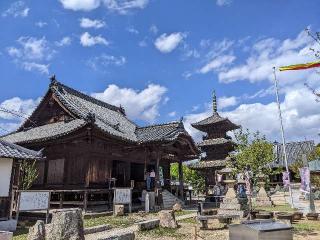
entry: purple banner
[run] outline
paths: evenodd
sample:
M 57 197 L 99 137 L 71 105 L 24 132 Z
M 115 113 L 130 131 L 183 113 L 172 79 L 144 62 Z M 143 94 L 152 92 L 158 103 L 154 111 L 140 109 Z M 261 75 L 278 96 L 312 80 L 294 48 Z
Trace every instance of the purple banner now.
M 310 172 L 308 167 L 304 167 L 299 169 L 301 181 L 301 185 L 300 190 L 303 192 L 305 192 L 309 193 L 310 189 Z
M 282 178 L 284 187 L 288 187 L 290 183 L 290 176 L 289 172 L 283 172 L 282 174 Z

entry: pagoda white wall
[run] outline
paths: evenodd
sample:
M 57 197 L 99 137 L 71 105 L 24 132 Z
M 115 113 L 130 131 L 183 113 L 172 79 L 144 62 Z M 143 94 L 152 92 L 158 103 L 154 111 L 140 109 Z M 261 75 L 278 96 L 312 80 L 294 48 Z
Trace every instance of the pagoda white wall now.
M 13 159 L 5 158 L 0 158 L 0 197 L 9 197 L 10 181 L 11 180 L 12 168 Z

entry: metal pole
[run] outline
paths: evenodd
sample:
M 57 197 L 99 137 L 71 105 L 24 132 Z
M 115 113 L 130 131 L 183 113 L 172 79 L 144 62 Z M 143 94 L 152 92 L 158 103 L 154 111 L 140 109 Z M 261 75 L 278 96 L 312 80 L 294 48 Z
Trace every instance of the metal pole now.
M 274 81 L 276 97 L 278 109 L 280 124 L 281 130 L 281 134 L 283 147 L 283 151 L 285 163 L 286 171 L 289 177 L 289 185 L 290 203 L 292 208 L 294 207 L 293 202 L 292 192 L 290 178 L 288 165 L 287 158 L 286 147 L 286 143 L 284 133 L 283 123 L 281 109 L 279 99 L 278 85 L 278 81 L 276 75 L 276 71 L 275 67 L 273 67 Z

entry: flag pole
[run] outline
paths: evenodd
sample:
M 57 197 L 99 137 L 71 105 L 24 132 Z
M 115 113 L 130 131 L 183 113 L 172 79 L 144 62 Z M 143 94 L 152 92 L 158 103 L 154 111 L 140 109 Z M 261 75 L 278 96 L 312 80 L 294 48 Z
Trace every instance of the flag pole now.
M 293 202 L 292 192 L 290 178 L 288 165 L 286 149 L 286 142 L 284 132 L 282 115 L 281 110 L 279 99 L 278 85 L 278 81 L 276 75 L 276 69 L 274 66 L 273 68 L 274 82 L 276 98 L 277 102 L 279 116 L 281 133 L 283 148 L 283 152 L 285 163 L 286 171 L 288 175 L 289 179 L 289 188 L 290 200 L 290 204 L 292 208 L 294 207 Z

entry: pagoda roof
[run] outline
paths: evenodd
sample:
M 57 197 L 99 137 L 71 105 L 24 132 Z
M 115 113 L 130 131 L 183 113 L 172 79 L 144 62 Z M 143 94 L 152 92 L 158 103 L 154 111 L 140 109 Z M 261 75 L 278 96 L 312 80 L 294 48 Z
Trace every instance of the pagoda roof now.
M 218 168 L 225 167 L 228 161 L 229 160 L 223 159 L 225 160 L 201 160 L 195 163 L 190 165 L 189 167 L 193 169 L 199 169 L 214 168 Z
M 193 127 L 201 131 L 203 131 L 207 129 L 209 127 L 213 127 L 213 126 L 225 124 L 226 125 L 226 129 L 227 131 L 234 130 L 239 128 L 241 127 L 233 123 L 227 118 L 221 117 L 218 112 L 214 112 L 213 115 L 198 122 L 190 124 L 193 126 Z
M 222 138 L 217 138 L 213 139 L 207 139 L 197 144 L 197 146 L 202 147 L 207 146 L 218 145 L 230 143 L 232 144 L 233 143 L 230 139 Z
M 0 158 L 8 158 L 21 159 L 25 159 L 29 160 L 30 159 L 40 159 L 42 158 L 42 154 L 40 150 L 40 152 L 33 151 L 17 145 L 3 140 L 0 140 Z

